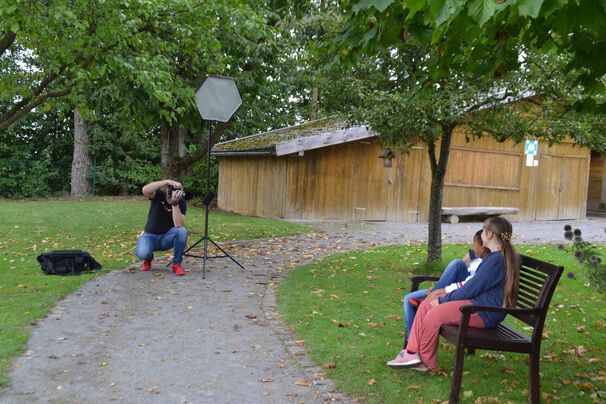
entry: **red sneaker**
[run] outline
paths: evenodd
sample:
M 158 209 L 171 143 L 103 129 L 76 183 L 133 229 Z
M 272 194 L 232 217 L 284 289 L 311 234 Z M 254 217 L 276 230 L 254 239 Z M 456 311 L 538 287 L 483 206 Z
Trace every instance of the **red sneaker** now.
M 409 298 L 408 301 L 414 308 L 418 307 L 425 298 L 424 297 L 422 298 Z
M 142 264 L 141 271 L 150 271 L 152 267 L 152 260 L 144 260 Z
M 185 275 L 185 272 L 183 267 L 181 263 L 176 263 L 172 265 L 172 270 L 177 276 L 181 276 Z

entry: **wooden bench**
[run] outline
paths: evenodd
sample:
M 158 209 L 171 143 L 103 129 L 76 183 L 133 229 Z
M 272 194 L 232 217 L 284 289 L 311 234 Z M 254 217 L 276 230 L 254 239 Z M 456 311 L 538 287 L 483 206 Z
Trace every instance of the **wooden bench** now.
M 493 216 L 498 216 L 506 214 L 518 214 L 520 209 L 512 207 L 443 207 L 441 212 L 447 222 L 455 224 L 459 222 L 459 216 L 475 216 L 485 218 Z
M 443 326 L 439 333 L 456 346 L 456 352 L 452 383 L 449 402 L 454 403 L 458 402 L 463 371 L 464 353 L 466 348 L 469 354 L 474 354 L 476 349 L 481 349 L 529 354 L 529 402 L 534 403 L 540 403 L 539 373 L 540 351 L 543 329 L 549 305 L 556 286 L 563 271 L 563 267 L 541 261 L 531 257 L 520 255 L 521 260 L 520 275 L 520 282 L 516 307 L 506 307 L 464 306 L 460 309 L 462 313 L 459 325 L 453 325 Z M 495 329 L 482 329 L 469 327 L 469 321 L 472 314 L 480 311 L 501 312 L 515 317 L 534 328 L 531 336 L 525 335 L 503 324 L 499 324 Z M 421 282 L 439 280 L 437 276 L 414 276 L 412 280 L 411 291 L 417 291 Z

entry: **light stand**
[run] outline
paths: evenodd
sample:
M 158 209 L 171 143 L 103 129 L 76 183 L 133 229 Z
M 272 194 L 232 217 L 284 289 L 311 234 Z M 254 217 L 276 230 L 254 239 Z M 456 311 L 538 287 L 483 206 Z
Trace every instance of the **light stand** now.
M 207 120 L 208 124 L 207 160 L 206 169 L 206 192 L 203 201 L 205 208 L 205 221 L 204 236 L 195 243 L 185 250 L 184 255 L 203 259 L 203 279 L 205 279 L 206 265 L 207 259 L 228 257 L 241 268 L 244 269 L 242 265 L 208 236 L 209 218 L 209 206 L 214 196 L 210 189 L 211 149 L 212 121 L 227 122 L 241 104 L 241 100 L 235 82 L 232 78 L 221 76 L 208 76 L 196 93 L 196 102 L 201 115 L 203 119 Z M 204 250 L 202 256 L 187 253 L 202 241 L 204 242 Z M 208 243 L 210 242 L 224 254 L 222 255 L 208 256 Z

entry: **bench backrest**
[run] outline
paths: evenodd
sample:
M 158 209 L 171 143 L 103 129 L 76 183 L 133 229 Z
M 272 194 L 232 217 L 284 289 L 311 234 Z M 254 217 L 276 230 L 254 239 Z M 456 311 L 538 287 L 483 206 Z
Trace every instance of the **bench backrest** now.
M 524 255 L 520 255 L 521 262 L 520 271 L 520 280 L 517 301 L 517 307 L 522 308 L 539 308 L 544 310 L 538 316 L 520 315 L 516 315 L 517 318 L 534 327 L 538 327 L 542 328 L 546 313 L 548 308 L 556 286 L 563 271 L 563 267 L 552 264 L 529 257 Z

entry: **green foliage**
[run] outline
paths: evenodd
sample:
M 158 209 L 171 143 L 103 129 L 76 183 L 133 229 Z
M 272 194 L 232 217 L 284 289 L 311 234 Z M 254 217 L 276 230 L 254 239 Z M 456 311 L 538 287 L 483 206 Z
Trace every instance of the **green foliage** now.
M 595 288 L 606 296 L 606 264 L 602 258 L 603 249 L 590 242 L 584 241 L 582 237 L 582 231 L 579 229 L 572 229 L 571 225 L 566 225 L 564 229 L 564 238 L 572 242 L 567 246 L 561 245 L 560 248 L 566 250 L 572 254 L 586 272 L 590 287 Z
M 0 131 L 0 197 L 9 198 L 40 197 L 64 195 L 69 192 L 69 182 L 73 149 L 73 135 L 70 130 L 71 120 L 63 118 L 60 114 L 46 114 L 36 113 L 27 117 L 20 126 L 15 126 L 6 131 Z
M 373 249 L 333 255 L 315 263 L 294 269 L 278 289 L 278 305 L 298 340 L 304 340 L 306 350 L 317 364 L 324 367 L 325 374 L 335 381 L 338 387 L 362 402 L 390 403 L 409 402 L 442 402 L 448 398 L 451 384 L 454 349 L 450 343 L 439 344 L 438 369 L 435 373 L 423 373 L 407 370 L 396 371 L 384 365 L 400 351 L 403 339 L 402 296 L 410 291 L 409 277 L 417 272 L 425 258 L 423 244 Z M 554 294 L 545 326 L 541 351 L 541 390 L 543 399 L 563 402 L 599 400 L 606 388 L 601 376 L 606 370 L 606 364 L 603 359 L 606 350 L 604 297 L 595 290 L 583 287 L 584 277 L 581 273 L 577 279 L 562 277 Z M 527 355 L 481 351 L 472 356 L 465 356 L 465 373 L 462 384 L 461 402 L 527 402 L 528 366 L 526 362 Z M 552 246 L 521 245 L 516 247 L 518 252 L 570 268 L 576 265 L 574 258 Z M 444 254 L 446 261 L 460 257 L 468 246 L 447 245 Z M 525 333 L 531 332 L 525 323 L 519 324 L 507 319 L 517 329 Z
M 190 190 L 196 195 L 201 198 L 206 194 L 206 180 L 207 176 L 206 172 L 207 168 L 207 160 L 205 156 L 193 166 L 193 173 L 184 177 L 183 180 L 186 189 Z M 217 194 L 218 190 L 218 186 L 219 166 L 217 158 L 211 155 L 210 176 L 209 191 Z M 216 199 L 212 202 L 216 205 Z
M 155 181 L 162 177 L 158 151 L 159 147 L 158 137 L 153 134 L 138 133 L 132 128 L 125 128 L 125 132 L 118 132 L 118 126 L 108 126 L 106 121 L 105 125 L 97 124 L 91 125 L 90 132 L 91 146 L 89 151 L 91 157 L 96 163 L 96 173 L 97 195 L 117 195 L 140 194 L 142 186 L 150 182 Z
M 606 53 L 606 5 L 603 1 L 581 0 L 510 0 L 498 2 L 478 0 L 416 0 L 404 2 L 359 1 L 353 8 L 341 41 L 355 50 L 373 48 L 378 44 L 385 46 L 397 45 L 403 38 L 413 38 L 421 45 L 435 50 L 429 56 L 435 78 L 448 77 L 448 69 L 454 64 L 462 64 L 466 72 L 482 72 L 489 76 L 498 76 L 508 70 L 516 70 L 521 62 L 519 56 L 522 51 L 533 52 L 554 51 L 562 55 L 571 55 L 570 66 L 583 72 L 575 78 L 584 88 L 584 96 L 590 99 L 577 100 L 579 108 L 604 106 L 604 76 L 606 72 L 606 61 L 594 56 Z M 398 36 L 386 35 L 393 31 L 401 32 Z

